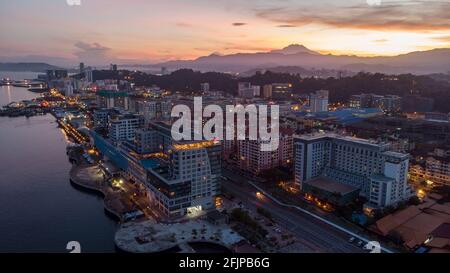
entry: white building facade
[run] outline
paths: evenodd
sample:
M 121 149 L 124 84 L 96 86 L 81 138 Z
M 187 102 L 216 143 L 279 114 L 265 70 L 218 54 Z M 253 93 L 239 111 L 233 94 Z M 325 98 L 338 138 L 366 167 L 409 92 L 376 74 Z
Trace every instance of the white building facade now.
M 341 136 L 333 134 L 321 134 L 296 137 L 294 139 L 295 181 L 301 186 L 304 181 L 320 176 L 324 176 L 334 180 L 360 189 L 360 194 L 368 199 L 373 206 L 382 207 L 390 205 L 394 205 L 411 197 L 412 192 L 410 188 L 407 184 L 407 179 L 409 159 L 409 155 L 405 154 L 388 151 L 390 145 L 383 143 L 377 143 L 367 140 Z

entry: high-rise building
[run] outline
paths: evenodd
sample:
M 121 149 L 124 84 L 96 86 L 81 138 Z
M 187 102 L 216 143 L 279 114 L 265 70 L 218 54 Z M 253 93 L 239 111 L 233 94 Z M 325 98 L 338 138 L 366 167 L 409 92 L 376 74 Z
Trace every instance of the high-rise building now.
M 402 98 L 398 96 L 394 95 L 389 95 L 385 96 L 373 94 L 361 94 L 357 95 L 352 95 L 349 101 L 350 108 L 379 108 L 385 112 L 392 113 L 398 112 L 401 110 L 401 106 Z
M 158 131 L 151 128 L 138 128 L 135 133 L 134 145 L 137 153 L 140 154 L 145 154 L 159 152 L 163 150 L 163 146 L 164 140 Z
M 74 95 L 74 87 L 72 81 L 68 80 L 64 82 L 64 94 L 66 97 L 70 97 Z
M 63 69 L 55 69 L 51 70 L 47 70 L 46 72 L 47 78 L 48 80 L 52 80 L 63 79 L 68 77 L 68 71 Z
M 210 90 L 210 84 L 208 83 L 201 83 L 200 86 L 200 91 L 203 93 L 208 93 Z
M 116 111 L 113 109 L 109 109 L 104 108 L 100 109 L 94 110 L 93 117 L 93 127 L 96 129 L 106 129 L 108 128 L 109 116 L 113 114 Z M 116 114 L 119 114 L 117 111 Z
M 92 83 L 93 83 L 94 78 L 93 75 L 93 71 L 91 67 L 87 67 L 89 68 L 85 68 L 84 72 L 85 74 L 85 78 L 87 82 Z
M 79 65 L 79 73 L 83 73 L 85 69 L 85 65 L 82 61 Z
M 167 217 L 175 217 L 213 208 L 215 207 L 214 197 L 220 193 L 220 187 L 219 180 L 221 173 L 221 150 L 220 143 L 211 141 L 196 141 L 198 142 L 171 144 L 169 151 L 169 160 L 165 163 L 148 169 L 147 174 L 147 186 L 150 190 L 151 200 Z
M 262 146 L 265 142 L 261 140 L 237 140 L 237 151 L 239 162 L 239 167 L 244 170 L 258 175 L 261 171 L 272 169 L 279 166 L 285 166 L 291 163 L 293 159 L 293 130 L 285 128 L 280 128 L 279 141 L 279 148 L 273 151 L 262 151 Z
M 137 129 L 142 127 L 144 123 L 144 119 L 142 115 L 132 114 L 121 114 L 119 115 L 113 116 L 109 118 L 108 127 L 108 135 L 112 142 L 116 144 L 123 141 L 130 141 L 134 140 L 136 131 Z
M 238 96 L 242 98 L 252 98 L 258 96 L 260 96 L 260 86 L 255 86 L 253 85 L 249 82 L 240 82 L 238 85 Z
M 310 94 L 310 111 L 315 113 L 318 112 L 327 112 L 328 110 L 329 95 L 329 91 L 327 90 L 319 90 L 312 94 Z
M 100 108 L 120 108 L 124 110 L 128 110 L 129 108 L 129 97 L 128 93 L 124 91 L 112 90 L 99 90 L 101 91 L 97 91 L 96 95 L 97 101 L 97 106 Z
M 388 95 L 378 100 L 378 104 L 377 107 L 387 113 L 396 113 L 401 111 L 401 106 L 402 98 L 398 96 L 394 95 Z
M 270 85 L 264 85 L 263 87 L 263 91 L 262 96 L 265 98 L 271 98 L 272 96 L 272 85 L 268 84 Z
M 142 112 L 140 111 L 143 115 L 146 123 L 149 123 L 150 121 L 157 120 L 166 120 L 170 118 L 171 111 L 171 107 L 172 105 L 170 101 L 162 100 L 151 100 L 153 101 L 148 101 L 142 102 L 140 109 L 142 106 Z
M 350 137 L 341 136 L 334 134 L 321 134 L 317 135 L 305 135 L 294 138 L 295 170 L 295 181 L 301 186 L 309 180 L 320 176 L 329 178 L 337 182 L 351 186 L 360 190 L 360 194 L 369 200 L 369 205 L 376 207 L 383 207 L 396 204 L 407 199 L 411 196 L 411 190 L 407 183 L 407 178 L 409 159 L 409 154 L 398 153 L 389 151 L 389 144 L 385 143 L 378 143 L 367 140 Z

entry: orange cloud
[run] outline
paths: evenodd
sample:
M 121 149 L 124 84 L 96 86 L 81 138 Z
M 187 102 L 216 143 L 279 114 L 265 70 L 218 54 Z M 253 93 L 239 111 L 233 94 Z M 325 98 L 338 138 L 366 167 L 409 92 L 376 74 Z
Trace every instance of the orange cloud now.
M 281 27 L 299 26 L 309 24 L 321 24 L 341 28 L 371 30 L 394 31 L 420 32 L 435 31 L 437 30 L 444 31 L 450 30 L 450 2 L 428 1 L 409 1 L 405 2 L 397 2 L 385 3 L 381 6 L 371 7 L 367 5 L 351 6 L 347 7 L 325 6 L 305 6 L 296 8 L 292 7 L 279 7 L 256 10 L 256 16 L 279 23 Z

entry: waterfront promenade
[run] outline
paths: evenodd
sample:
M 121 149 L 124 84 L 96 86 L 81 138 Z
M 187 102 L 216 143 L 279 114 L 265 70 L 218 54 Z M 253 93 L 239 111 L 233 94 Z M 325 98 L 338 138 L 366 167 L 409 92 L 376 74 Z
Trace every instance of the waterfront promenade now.
M 72 183 L 83 188 L 103 194 L 104 200 L 104 206 L 107 211 L 119 219 L 120 223 L 126 220 L 125 214 L 139 210 L 143 210 L 148 206 L 150 206 L 149 201 L 145 202 L 146 198 L 140 195 L 139 189 L 135 185 L 125 182 L 122 180 L 107 179 L 101 168 L 97 165 L 81 166 L 73 165 L 69 175 Z M 139 199 L 139 202 L 134 201 Z M 145 206 L 142 209 L 141 206 Z

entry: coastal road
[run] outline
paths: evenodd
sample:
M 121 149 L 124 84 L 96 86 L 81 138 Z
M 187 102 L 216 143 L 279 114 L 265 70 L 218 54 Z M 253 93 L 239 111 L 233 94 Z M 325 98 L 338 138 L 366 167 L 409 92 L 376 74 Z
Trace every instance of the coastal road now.
M 244 206 L 255 211 L 257 207 L 261 207 L 269 211 L 276 223 L 296 235 L 299 242 L 306 248 L 308 252 L 333 253 L 360 253 L 365 251 L 354 244 L 348 242 L 350 236 L 306 214 L 293 209 L 284 207 L 279 205 L 266 196 L 257 197 L 255 189 L 250 185 L 245 183 L 247 181 L 235 173 L 227 171 L 223 171 L 223 175 L 229 179 L 222 182 L 223 187 L 237 198 L 242 201 Z M 237 183 L 233 181 L 243 181 L 244 183 Z

